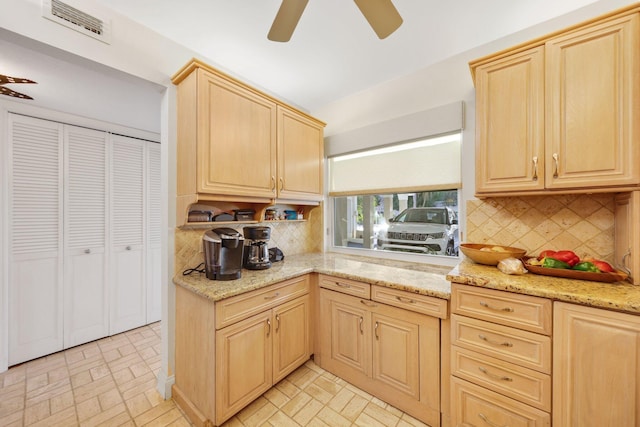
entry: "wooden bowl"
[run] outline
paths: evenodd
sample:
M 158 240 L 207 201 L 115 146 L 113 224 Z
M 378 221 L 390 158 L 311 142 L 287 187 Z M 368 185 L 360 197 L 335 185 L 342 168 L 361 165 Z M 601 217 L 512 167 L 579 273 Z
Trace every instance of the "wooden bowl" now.
M 502 260 L 508 258 L 513 258 L 520 259 L 525 255 L 526 250 L 518 248 L 492 244 L 482 244 L 464 243 L 460 245 L 460 249 L 465 256 L 477 263 L 487 265 L 497 265 Z M 498 247 L 502 247 L 503 251 L 494 251 L 480 250 L 483 248 L 489 248 Z

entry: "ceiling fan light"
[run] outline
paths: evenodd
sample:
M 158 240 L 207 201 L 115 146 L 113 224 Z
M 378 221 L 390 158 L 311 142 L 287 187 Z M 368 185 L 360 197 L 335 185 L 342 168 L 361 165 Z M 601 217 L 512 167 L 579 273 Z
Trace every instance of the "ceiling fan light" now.
M 289 41 L 309 0 L 283 0 L 268 34 L 268 39 L 272 41 L 285 42 Z
M 390 35 L 401 26 L 403 20 L 391 0 L 354 0 L 361 12 L 365 17 L 374 31 L 380 39 L 384 39 Z

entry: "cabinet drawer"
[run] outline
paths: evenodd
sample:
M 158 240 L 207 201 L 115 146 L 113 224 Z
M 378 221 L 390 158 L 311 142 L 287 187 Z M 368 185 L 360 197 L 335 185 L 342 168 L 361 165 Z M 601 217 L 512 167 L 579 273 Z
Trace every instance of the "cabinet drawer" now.
M 451 368 L 452 374 L 510 397 L 527 404 L 548 412 L 551 410 L 551 376 L 542 373 L 454 346 L 452 350 Z
M 552 323 L 552 300 L 477 287 L 454 284 L 452 288 L 451 307 L 453 313 L 460 314 L 547 335 L 551 335 Z
M 219 301 L 215 303 L 216 330 L 222 328 L 243 319 L 290 300 L 309 293 L 310 286 L 308 274 L 260 289 Z
M 456 403 L 452 418 L 452 426 L 498 426 L 521 427 L 550 427 L 550 415 L 540 410 L 499 394 L 457 378 L 452 377 L 451 384 L 451 400 Z
M 446 300 L 389 288 L 375 285 L 371 287 L 371 299 L 376 301 L 408 310 L 444 319 L 448 317 Z
M 324 275 L 319 276 L 320 287 L 351 295 L 365 299 L 370 299 L 371 291 L 370 292 L 371 285 L 353 280 L 347 279 Z
M 451 318 L 452 344 L 523 366 L 545 373 L 550 373 L 551 363 L 551 339 L 546 336 L 492 323 L 453 314 Z

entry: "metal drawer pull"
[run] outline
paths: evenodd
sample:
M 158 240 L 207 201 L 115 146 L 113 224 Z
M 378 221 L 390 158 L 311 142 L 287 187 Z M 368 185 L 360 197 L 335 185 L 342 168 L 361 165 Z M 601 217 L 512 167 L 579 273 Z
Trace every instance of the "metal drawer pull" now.
M 414 304 L 417 302 L 414 300 L 409 298 L 398 296 L 396 296 L 396 299 L 401 302 L 406 303 Z
M 492 427 L 509 427 L 508 425 L 504 425 L 500 426 L 501 425 L 496 424 L 489 420 L 487 416 L 481 413 L 479 413 L 478 416 L 486 423 Z
M 481 306 L 491 310 L 497 311 L 508 312 L 514 312 L 514 309 L 509 307 L 499 308 L 497 308 L 490 306 L 488 303 L 481 301 L 479 303 Z
M 489 339 L 485 336 L 481 334 L 478 334 L 478 337 L 482 340 L 490 344 L 500 346 L 509 347 L 513 347 L 513 344 L 509 342 L 501 342 L 493 341 Z
M 336 285 L 343 288 L 349 288 L 352 287 L 348 284 L 339 282 L 335 282 Z
M 486 368 L 482 367 L 478 367 L 478 368 L 482 373 L 491 378 L 502 381 L 512 382 L 513 380 L 512 378 L 505 376 L 501 376 L 494 374 L 490 373 Z
M 364 333 L 363 326 L 363 317 L 360 317 L 359 320 L 359 324 L 361 335 L 365 334 Z
M 91 249 L 85 249 L 84 252 L 85 254 L 89 254 L 91 253 Z
M 265 296 L 264 299 L 267 300 L 273 299 L 278 297 L 280 295 L 277 291 L 274 295 L 270 296 Z
M 379 340 L 378 331 L 379 324 L 377 320 L 375 323 L 374 330 L 374 332 L 376 340 Z

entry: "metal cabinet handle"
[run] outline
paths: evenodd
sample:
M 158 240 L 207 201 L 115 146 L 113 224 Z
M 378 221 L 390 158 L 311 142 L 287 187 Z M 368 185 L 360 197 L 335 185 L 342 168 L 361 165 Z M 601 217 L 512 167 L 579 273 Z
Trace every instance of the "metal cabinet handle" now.
M 532 179 L 533 181 L 537 181 L 538 177 L 538 158 L 539 157 L 535 156 L 533 158 L 533 174 Z
M 554 160 L 554 171 L 553 178 L 558 178 L 559 170 L 559 163 L 558 154 L 554 152 L 552 156 Z
M 364 320 L 362 316 L 359 319 L 359 324 L 361 335 L 363 335 L 364 334 L 363 323 Z
M 271 323 L 270 319 L 267 319 L 266 321 L 268 328 L 267 333 L 267 337 L 269 337 L 271 332 Z
M 478 416 L 486 423 L 490 426 L 493 427 L 510 427 L 507 425 L 503 425 L 501 426 L 489 420 L 487 416 L 481 413 L 479 413 Z
M 500 376 L 489 372 L 486 368 L 482 367 L 478 367 L 479 371 L 481 372 L 490 378 L 502 381 L 511 382 L 513 381 L 513 379 L 509 377 L 505 376 Z
M 497 311 L 508 312 L 514 312 L 514 309 L 509 307 L 500 308 L 496 308 L 491 306 L 487 303 L 483 301 L 478 302 L 481 306 L 491 310 Z
M 272 185 L 272 191 L 274 191 L 275 193 L 276 187 L 276 181 L 275 176 L 273 176 L 271 177 Z
M 269 296 L 265 296 L 264 299 L 266 300 L 270 300 L 276 298 L 280 295 L 279 292 L 274 293 L 273 295 Z
M 89 254 L 91 253 L 91 249 L 85 249 L 84 252 L 85 254 Z
M 275 318 L 277 323 L 276 324 L 275 332 L 278 333 L 280 326 L 280 317 L 278 313 Z
M 133 248 L 131 246 L 127 246 L 126 245 L 125 250 L 129 251 Z
M 369 307 L 377 307 L 377 304 L 374 303 L 370 301 L 366 300 L 360 300 L 360 302 L 364 305 L 368 306 Z
M 352 287 L 348 284 L 339 282 L 335 282 L 336 285 L 343 288 L 349 288 Z
M 374 333 L 376 340 L 379 340 L 378 331 L 379 324 L 378 321 L 376 321 L 374 327 Z
M 482 340 L 490 344 L 498 346 L 511 347 L 513 347 L 513 344 L 509 342 L 499 342 L 488 339 L 487 337 L 481 334 L 479 334 L 478 337 Z
M 414 300 L 409 298 L 398 296 L 396 296 L 396 299 L 399 301 L 405 303 L 414 304 L 417 302 Z
M 284 182 L 283 178 L 280 178 L 280 190 L 281 192 L 284 188 Z

